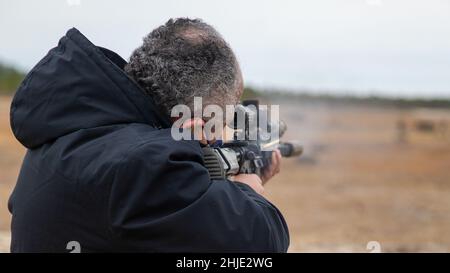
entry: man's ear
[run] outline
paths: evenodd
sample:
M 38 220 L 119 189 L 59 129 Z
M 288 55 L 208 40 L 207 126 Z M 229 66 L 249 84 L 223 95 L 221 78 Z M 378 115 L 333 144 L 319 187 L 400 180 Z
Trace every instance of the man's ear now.
M 193 118 L 189 119 L 186 119 L 183 123 L 181 127 L 184 130 L 189 130 L 191 131 L 192 139 L 200 141 L 200 143 L 205 145 L 208 144 L 206 136 L 203 129 L 204 129 L 205 122 L 203 119 L 199 118 Z
M 187 119 L 183 122 L 182 127 L 183 128 L 191 128 L 198 127 L 203 128 L 205 121 L 203 119 L 197 118 L 190 118 L 192 119 Z

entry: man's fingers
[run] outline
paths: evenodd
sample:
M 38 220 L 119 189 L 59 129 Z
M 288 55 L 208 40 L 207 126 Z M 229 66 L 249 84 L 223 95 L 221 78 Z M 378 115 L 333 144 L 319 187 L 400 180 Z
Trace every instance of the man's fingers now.
M 280 172 L 281 164 L 281 160 L 282 156 L 280 151 L 277 149 L 276 148 L 274 155 L 275 153 L 275 156 L 277 160 L 276 160 L 277 162 L 275 170 L 275 173 L 279 173 Z
M 276 151 L 272 152 L 272 161 L 270 167 L 270 171 L 272 177 L 276 172 L 277 167 L 278 163 L 278 159 L 276 155 Z
M 270 167 L 271 176 L 272 176 L 280 172 L 281 154 L 279 151 L 280 150 L 274 150 L 272 154 L 272 161 Z

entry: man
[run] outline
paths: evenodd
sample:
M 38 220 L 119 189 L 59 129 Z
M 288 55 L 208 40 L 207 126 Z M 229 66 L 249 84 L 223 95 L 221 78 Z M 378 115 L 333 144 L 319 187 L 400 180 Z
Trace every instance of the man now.
M 171 136 L 170 109 L 177 104 L 192 105 L 193 96 L 202 97 L 204 103 L 223 105 L 237 103 L 243 91 L 242 77 L 235 56 L 223 38 L 210 26 L 199 20 L 178 19 L 169 21 L 149 34 L 139 48 L 134 51 L 128 64 L 114 52 L 95 46 L 76 29 L 71 29 L 60 41 L 30 72 L 17 91 L 11 106 L 11 126 L 16 137 L 28 150 L 15 188 L 9 201 L 9 209 L 13 213 L 11 252 L 67 252 L 72 245 L 82 252 L 115 251 L 149 252 L 286 252 L 289 242 L 288 229 L 280 211 L 262 196 L 263 188 L 261 179 L 255 175 L 237 175 L 232 180 L 211 180 L 205 167 L 199 141 L 175 141 Z M 262 179 L 266 181 L 279 170 L 279 153 L 274 153 L 273 164 Z

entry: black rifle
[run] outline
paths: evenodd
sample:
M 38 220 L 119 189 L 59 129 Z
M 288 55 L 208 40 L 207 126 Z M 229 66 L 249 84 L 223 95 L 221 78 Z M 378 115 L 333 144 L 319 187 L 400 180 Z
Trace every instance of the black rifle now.
M 272 152 L 269 148 L 275 148 L 279 149 L 283 157 L 299 156 L 303 151 L 303 147 L 293 142 L 263 141 L 260 135 L 262 131 L 259 125 L 259 104 L 257 100 L 245 100 L 242 104 L 237 106 L 234 115 L 233 127 L 234 131 L 233 140 L 224 144 L 220 147 L 215 147 L 207 146 L 202 148 L 203 152 L 205 165 L 208 170 L 211 179 L 219 179 L 234 175 L 241 173 L 262 175 L 262 173 L 271 163 Z M 283 135 L 287 128 L 286 124 L 282 121 L 277 124 L 269 123 L 266 132 L 270 133 L 270 130 L 278 126 L 279 134 L 278 138 Z M 241 124 L 237 121 L 239 117 L 243 117 L 243 121 Z M 256 122 L 256 126 L 250 126 Z

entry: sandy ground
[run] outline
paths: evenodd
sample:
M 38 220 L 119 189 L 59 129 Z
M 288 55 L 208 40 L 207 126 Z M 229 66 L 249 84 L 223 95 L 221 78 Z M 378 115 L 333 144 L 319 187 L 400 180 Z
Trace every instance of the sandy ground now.
M 441 111 L 427 110 L 427 114 L 417 109 L 404 110 L 389 108 L 379 108 L 354 105 L 342 106 L 331 106 L 326 104 L 292 103 L 280 103 L 281 115 L 290 126 L 285 139 L 298 139 L 305 145 L 305 154 L 301 158 L 284 159 L 281 174 L 270 182 L 266 188 L 267 196 L 283 212 L 290 228 L 291 238 L 290 252 L 368 252 L 367 245 L 369 241 L 377 241 L 384 252 L 409 252 L 450 251 L 450 156 L 450 137 L 448 133 L 430 132 L 419 132 L 412 127 L 417 119 L 433 117 L 450 119 L 450 111 Z M 16 180 L 24 150 L 13 137 L 9 128 L 9 98 L 2 97 L 0 104 L 0 251 L 8 251 L 10 216 L 7 210 L 7 200 Z M 407 128 L 405 137 L 400 136 L 397 127 L 398 120 L 403 120 Z M 400 137 L 404 138 L 403 142 L 398 141 Z
M 298 138 L 305 143 L 305 153 L 303 158 L 284 160 L 282 174 L 266 188 L 270 197 L 285 214 L 291 230 L 291 251 L 326 251 L 330 252 L 367 251 L 366 246 L 369 241 L 378 241 L 383 251 L 408 252 L 425 251 L 450 251 L 450 245 L 450 171 L 450 134 L 443 135 L 439 132 L 431 132 L 423 133 L 413 129 L 414 122 L 419 119 L 429 119 L 430 114 L 418 109 L 411 110 L 385 109 L 356 106 L 302 105 L 280 105 L 282 115 L 291 127 L 287 134 L 287 138 Z M 403 142 L 399 143 L 399 134 L 396 123 L 400 120 L 404 121 L 407 128 Z M 445 111 L 438 116 L 450 123 L 450 112 Z M 434 114 L 432 121 L 437 120 Z

